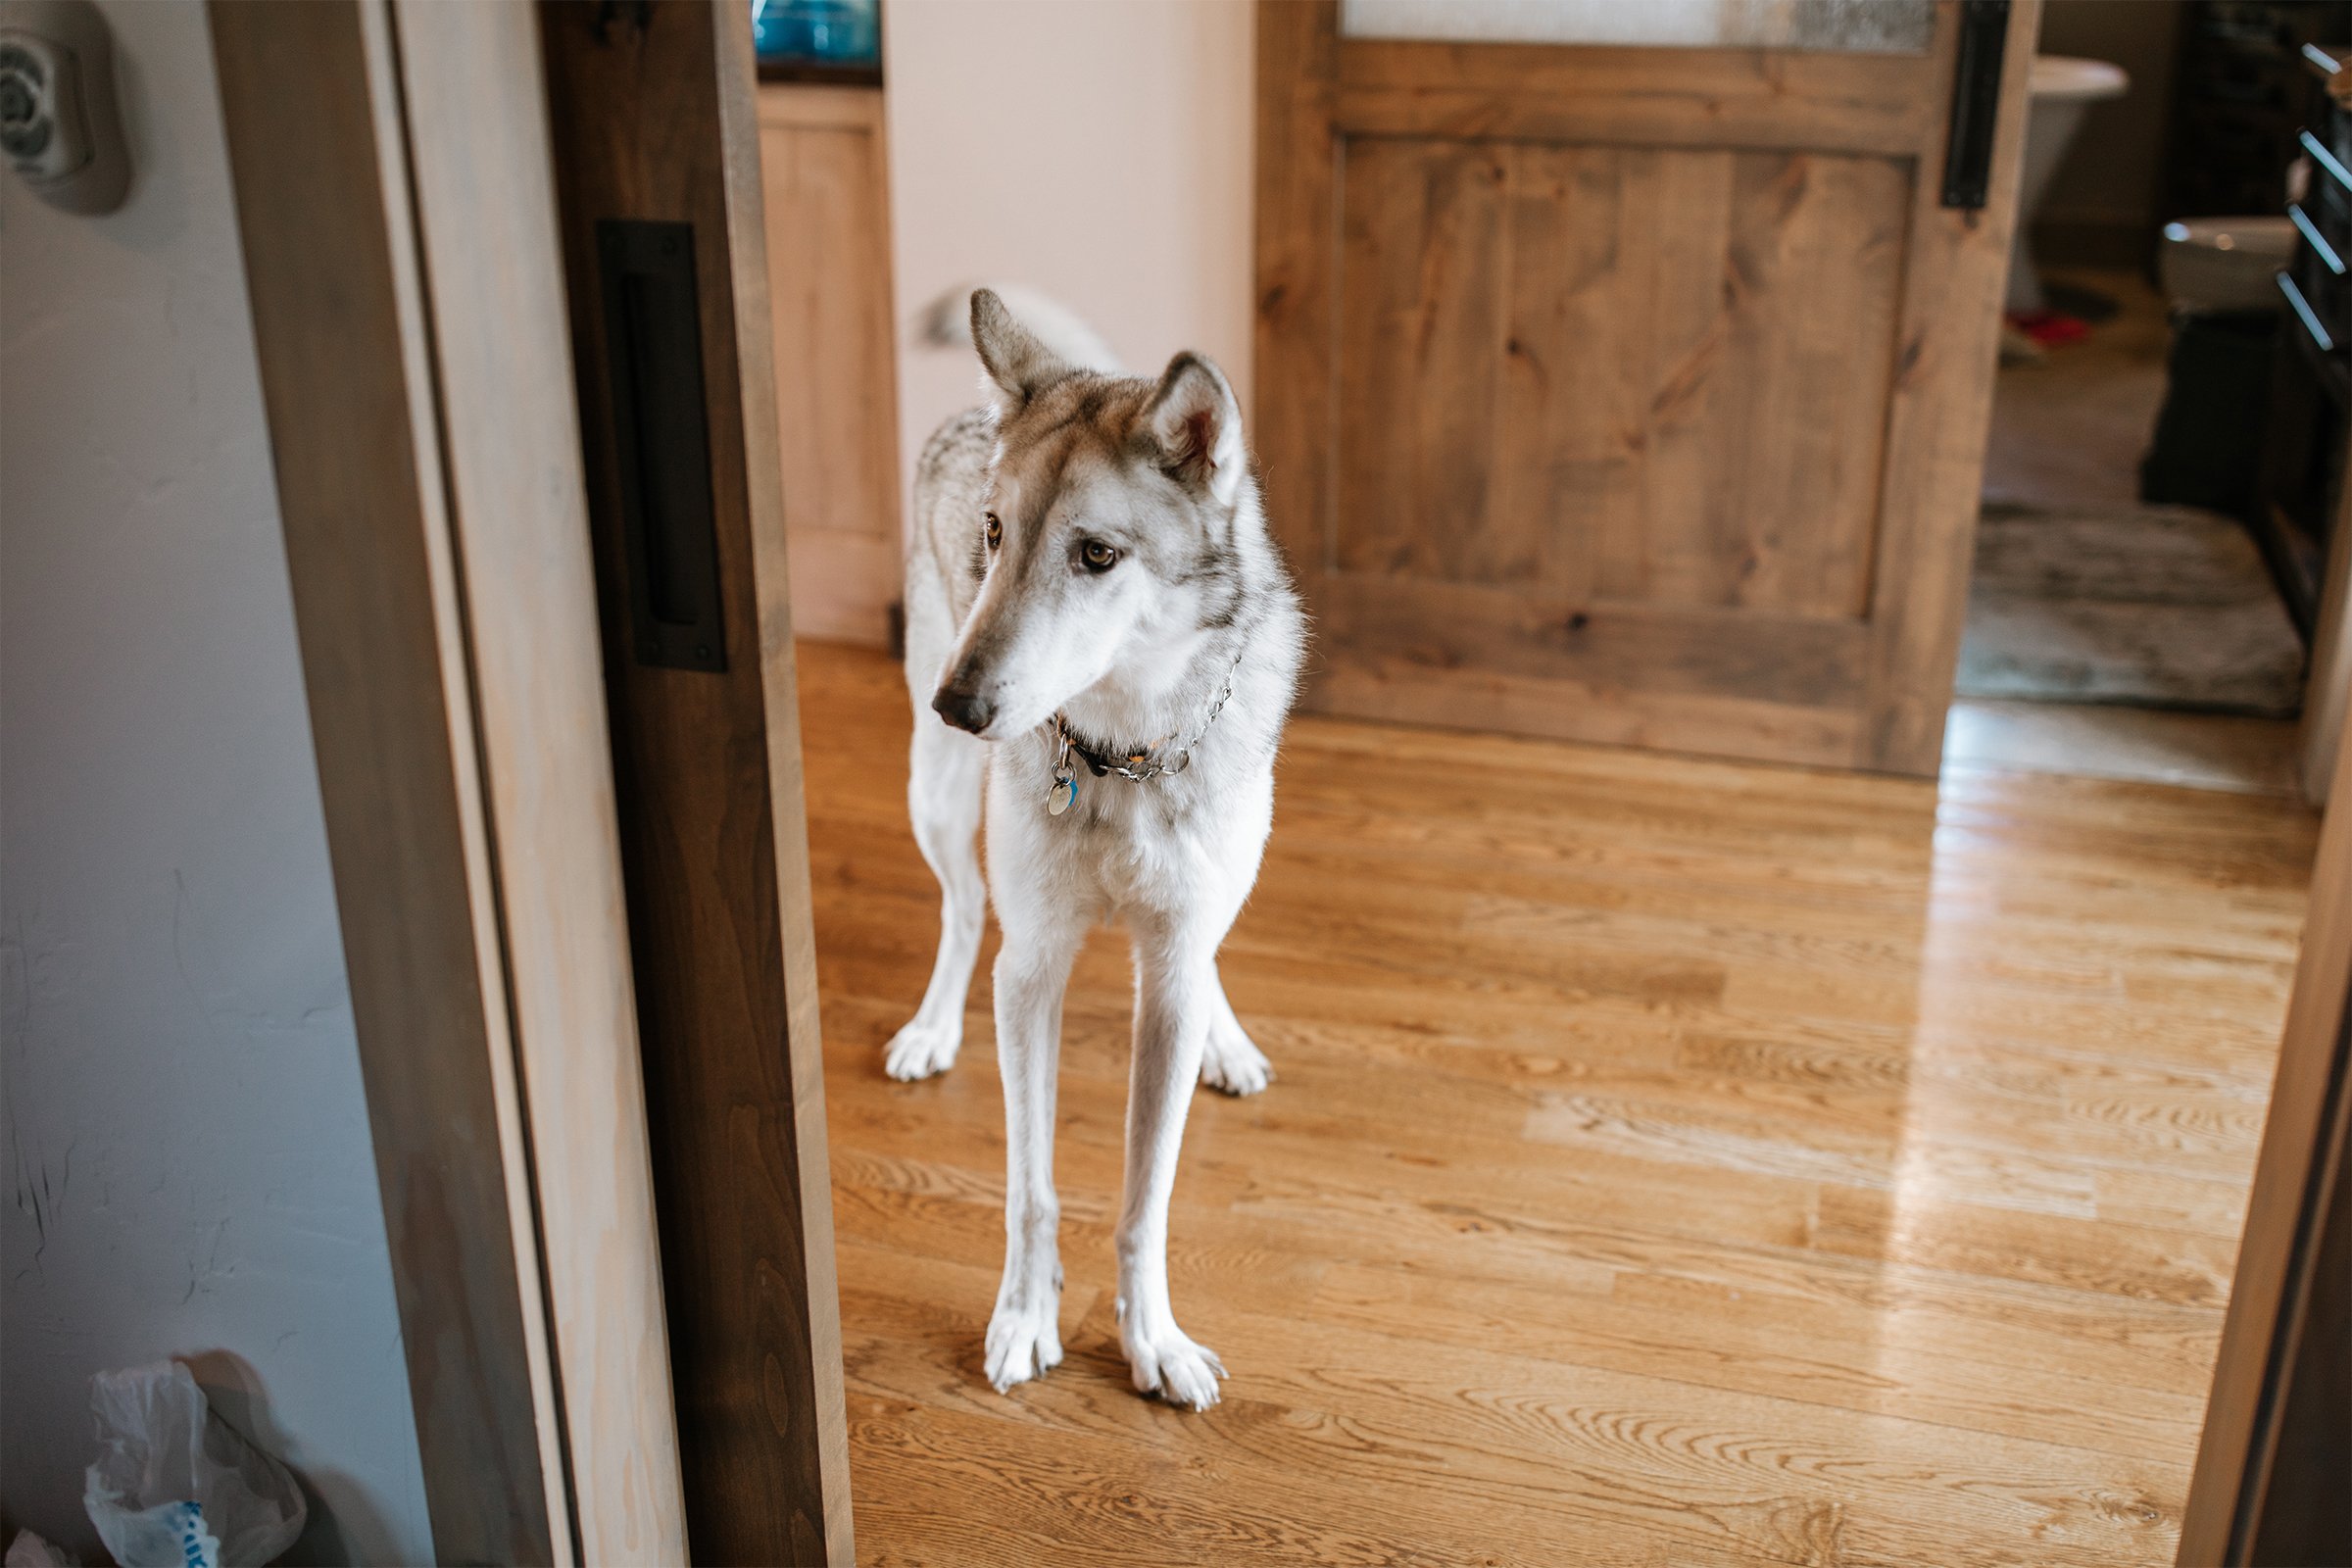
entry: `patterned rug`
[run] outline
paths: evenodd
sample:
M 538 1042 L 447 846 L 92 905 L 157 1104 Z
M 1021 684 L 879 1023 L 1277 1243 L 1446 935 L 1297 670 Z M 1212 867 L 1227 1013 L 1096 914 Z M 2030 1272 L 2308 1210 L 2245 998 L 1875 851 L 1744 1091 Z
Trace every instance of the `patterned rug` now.
M 2255 546 L 2243 527 L 2215 514 L 2184 508 L 2142 508 L 2102 514 L 1987 506 L 1981 519 L 1969 611 L 1956 686 L 1959 696 L 2135 705 L 2277 716 L 2292 715 L 2299 708 L 2305 652 Z

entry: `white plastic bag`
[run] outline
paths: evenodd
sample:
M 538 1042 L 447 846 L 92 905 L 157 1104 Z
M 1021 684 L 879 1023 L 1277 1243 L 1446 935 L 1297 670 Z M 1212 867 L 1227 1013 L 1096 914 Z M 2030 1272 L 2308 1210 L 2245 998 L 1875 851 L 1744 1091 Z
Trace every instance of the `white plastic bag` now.
M 122 1568 L 262 1568 L 290 1548 L 303 1528 L 308 1506 L 290 1472 L 219 1419 L 184 1364 L 170 1361 L 98 1375 L 92 1379 L 92 1405 L 101 1442 L 100 1455 L 86 1473 L 84 1506 L 102 1541 Z

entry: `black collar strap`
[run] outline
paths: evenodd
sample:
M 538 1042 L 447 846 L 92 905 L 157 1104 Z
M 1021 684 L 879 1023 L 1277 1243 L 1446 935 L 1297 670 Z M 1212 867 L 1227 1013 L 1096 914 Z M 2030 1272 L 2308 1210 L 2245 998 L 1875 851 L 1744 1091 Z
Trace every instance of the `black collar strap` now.
M 1107 755 L 1080 741 L 1063 726 L 1059 732 L 1059 738 L 1066 740 L 1070 753 L 1086 763 L 1095 776 L 1104 776 L 1115 765 L 1123 763 L 1126 769 L 1139 769 L 1149 760 L 1152 748 L 1120 757 Z
M 1056 744 L 1056 775 L 1067 772 L 1068 759 L 1074 757 L 1099 777 L 1113 773 L 1134 782 L 1146 782 L 1160 775 L 1181 772 L 1189 761 L 1189 749 L 1164 761 L 1154 760 L 1155 751 L 1173 737 L 1166 737 L 1126 754 L 1087 745 L 1071 732 L 1063 715 L 1057 711 L 1050 724 Z
M 1161 761 L 1154 754 L 1178 737 L 1166 735 L 1130 753 L 1119 753 L 1106 748 L 1090 747 L 1076 738 L 1060 710 L 1054 713 L 1050 723 L 1056 745 L 1055 770 L 1057 778 L 1073 777 L 1067 770 L 1067 759 L 1074 755 L 1098 777 L 1112 773 L 1138 784 L 1164 775 L 1180 773 L 1188 766 L 1193 748 L 1204 737 L 1232 696 L 1234 676 L 1248 646 L 1246 640 L 1227 671 L 1225 680 L 1199 726 L 1172 756 Z

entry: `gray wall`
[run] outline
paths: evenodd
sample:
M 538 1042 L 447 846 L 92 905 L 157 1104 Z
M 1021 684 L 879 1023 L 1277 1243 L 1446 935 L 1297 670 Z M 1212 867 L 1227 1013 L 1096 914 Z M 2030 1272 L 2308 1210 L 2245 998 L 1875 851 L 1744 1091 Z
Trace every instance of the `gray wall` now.
M 10 1201 L 0 1211 L 0 1516 L 95 1551 L 78 1497 L 92 1444 L 86 1385 L 91 1372 L 175 1354 L 191 1359 L 230 1414 L 304 1474 L 321 1515 L 294 1560 L 427 1561 L 430 1545 L 304 700 L 205 16 L 199 5 L 110 2 L 137 171 L 128 206 L 100 220 L 58 214 L 0 170 L 0 1092 Z

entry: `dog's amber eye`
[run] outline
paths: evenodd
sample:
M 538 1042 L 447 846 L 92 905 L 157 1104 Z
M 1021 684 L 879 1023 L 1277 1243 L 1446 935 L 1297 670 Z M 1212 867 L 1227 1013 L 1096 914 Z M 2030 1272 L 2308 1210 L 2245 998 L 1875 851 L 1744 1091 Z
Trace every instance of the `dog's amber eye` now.
M 1098 540 L 1089 539 L 1083 543 L 1080 550 L 1080 561 L 1088 570 L 1099 573 L 1108 570 L 1120 557 L 1117 550 Z
M 998 515 L 992 512 L 986 514 L 985 537 L 988 549 L 995 552 L 1001 545 L 1003 534 L 1003 525 Z

